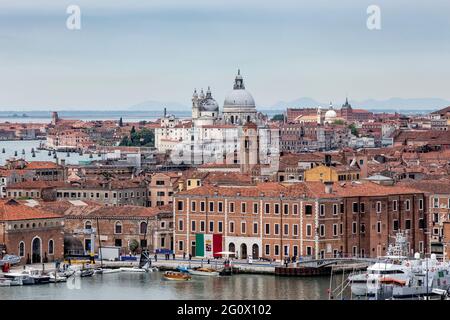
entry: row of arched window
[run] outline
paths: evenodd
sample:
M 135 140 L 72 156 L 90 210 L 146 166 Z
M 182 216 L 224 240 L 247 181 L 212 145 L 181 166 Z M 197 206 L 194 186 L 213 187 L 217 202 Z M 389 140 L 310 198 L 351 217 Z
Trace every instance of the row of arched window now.
M 114 225 L 114 233 L 117 234 L 121 234 L 122 232 L 122 222 L 118 221 L 116 221 Z M 140 222 L 139 228 L 140 230 L 140 234 L 145 234 L 147 229 L 147 223 L 145 222 Z M 90 221 L 86 221 L 84 226 L 86 230 L 87 229 L 92 229 L 92 222 Z
M 23 241 L 22 240 L 19 244 L 18 252 L 20 257 L 25 257 L 25 242 Z M 52 239 L 50 239 L 48 243 L 48 253 L 49 255 L 53 255 L 54 253 L 54 240 Z M 31 245 L 32 247 L 32 244 Z

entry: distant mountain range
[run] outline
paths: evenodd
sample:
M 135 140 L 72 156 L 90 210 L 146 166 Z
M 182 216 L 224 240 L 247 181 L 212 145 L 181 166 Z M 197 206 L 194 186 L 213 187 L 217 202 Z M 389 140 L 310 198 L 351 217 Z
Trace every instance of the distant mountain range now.
M 450 105 L 450 101 L 438 98 L 400 98 L 396 97 L 385 100 L 368 99 L 363 101 L 349 100 L 349 102 L 353 108 L 359 108 L 371 110 L 407 111 L 432 111 L 441 109 Z M 257 108 L 262 111 L 284 110 L 288 107 L 296 108 L 313 107 L 321 106 L 322 107 L 327 108 L 330 102 L 321 102 L 309 97 L 302 97 L 291 101 L 280 101 L 270 106 L 264 105 L 258 105 Z M 162 112 L 164 107 L 167 108 L 167 112 L 180 111 L 185 111 L 190 110 L 189 106 L 181 103 L 168 101 L 168 102 L 149 100 L 132 106 L 127 109 L 131 111 L 158 111 Z M 339 109 L 345 101 L 332 101 L 334 108 Z
M 416 98 L 412 99 L 400 98 L 391 98 L 387 100 L 380 100 L 370 99 L 362 101 L 349 100 L 349 102 L 353 108 L 360 108 L 372 110 L 396 110 L 400 111 L 405 110 L 436 110 L 441 109 L 450 105 L 450 101 L 438 98 Z M 330 102 L 319 102 L 311 98 L 303 97 L 289 102 L 281 101 L 269 107 L 261 107 L 260 110 L 269 109 L 284 109 L 288 107 L 295 107 L 299 108 L 304 107 L 318 107 L 316 106 L 328 107 Z M 338 109 L 342 106 L 343 102 L 339 101 L 340 102 L 333 102 L 333 106 Z

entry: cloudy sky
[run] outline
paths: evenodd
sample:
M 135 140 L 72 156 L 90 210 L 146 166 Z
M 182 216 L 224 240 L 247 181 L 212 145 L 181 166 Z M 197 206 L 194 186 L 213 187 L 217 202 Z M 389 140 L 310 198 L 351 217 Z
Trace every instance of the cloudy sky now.
M 280 0 L 274 1 L 246 0 L 95 0 L 0 0 L 0 108 L 35 109 L 64 108 L 109 108 L 122 109 L 147 100 L 172 101 L 188 105 L 193 89 L 210 86 L 220 105 L 232 85 L 237 68 L 241 69 L 247 86 L 259 106 L 271 105 L 281 100 L 287 101 L 306 96 L 317 100 L 342 102 L 347 94 L 354 100 L 399 98 L 450 98 L 450 0 L 339 0 Z M 75 3 L 81 7 L 81 30 L 74 31 L 66 29 L 67 7 Z M 375 4 L 381 8 L 381 30 L 371 31 L 366 28 L 367 6 Z

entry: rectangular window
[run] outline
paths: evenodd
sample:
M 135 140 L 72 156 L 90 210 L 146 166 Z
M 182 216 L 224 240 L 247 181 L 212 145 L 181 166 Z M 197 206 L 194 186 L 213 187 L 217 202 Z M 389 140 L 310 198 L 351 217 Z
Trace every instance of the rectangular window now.
M 201 212 L 205 212 L 205 203 L 206 202 L 202 201 L 200 203 L 200 210 Z
M 338 236 L 338 224 L 333 224 L 333 236 Z
M 229 205 L 229 209 L 230 213 L 234 213 L 235 211 L 234 206 L 234 202 L 230 202 Z
M 312 226 L 311 224 L 307 224 L 306 227 L 306 236 L 312 236 Z
M 196 222 L 197 221 L 193 220 L 191 222 L 191 231 L 194 232 L 196 231 Z
M 344 209 L 345 209 L 344 203 L 341 203 L 340 206 L 340 213 L 344 213 Z
M 244 203 L 241 203 L 241 213 L 246 213 L 247 212 L 246 209 L 246 203 L 242 202 Z
M 321 224 L 319 228 L 320 232 L 320 236 L 323 237 L 325 236 L 325 225 L 323 224 Z
M 265 214 L 269 214 L 270 212 L 270 205 L 271 204 L 267 203 L 265 205 Z
M 312 256 L 312 247 L 311 246 L 307 246 L 306 249 L 306 255 L 308 256 Z
M 298 236 L 298 224 L 294 224 L 293 227 L 293 236 Z
M 265 247 L 265 253 L 266 255 L 270 255 L 270 245 L 266 244 Z
M 279 235 L 279 224 L 277 223 L 275 224 L 274 225 L 274 233 L 275 235 Z
M 284 210 L 283 211 L 284 215 L 288 215 L 289 213 L 289 204 L 284 204 Z
M 338 213 L 338 205 L 337 204 L 333 204 L 333 215 L 337 215 Z
M 183 209 L 183 201 L 178 201 L 177 204 L 177 209 L 180 211 L 184 210 Z
M 229 231 L 230 233 L 234 233 L 234 222 L 230 222 L 229 225 Z
M 265 234 L 268 235 L 270 234 L 270 225 L 271 224 L 267 223 L 265 225 Z
M 246 233 L 246 224 L 247 223 L 243 222 L 241 224 L 241 233 L 244 234 Z
M 353 202 L 352 206 L 353 210 L 353 213 L 357 213 L 358 211 L 358 203 L 357 202 Z
M 184 250 L 183 241 L 181 240 L 178 242 L 178 246 L 180 251 Z
M 193 201 L 191 203 L 191 211 L 194 212 L 196 211 L 196 203 L 197 202 Z
M 258 203 L 253 203 L 253 212 L 254 214 L 258 214 Z
M 209 202 L 209 212 L 214 212 L 214 202 Z
M 253 234 L 258 234 L 258 223 L 253 223 Z
M 439 199 L 438 197 L 434 197 L 433 200 L 433 207 L 435 208 L 439 208 Z
M 299 205 L 295 204 L 293 206 L 293 215 L 298 215 L 298 206 Z
M 223 211 L 223 202 L 218 202 L 218 212 L 222 213 Z
M 382 209 L 382 205 L 380 201 L 377 201 L 376 204 L 376 211 L 377 213 L 381 213 Z
M 221 233 L 223 232 L 223 222 L 222 221 L 218 221 L 218 232 Z
M 183 231 L 183 220 L 179 220 L 179 231 Z
M 201 232 L 205 232 L 205 221 L 200 221 L 200 230 Z
M 289 233 L 289 225 L 288 224 L 284 224 L 284 232 L 283 230 L 284 234 L 284 235 L 288 235 Z
M 425 227 L 425 220 L 422 218 L 420 218 L 419 221 L 419 227 L 420 229 L 424 229 Z
M 411 221 L 412 220 L 409 219 L 405 220 L 405 229 L 409 230 L 410 228 L 411 230 Z
M 343 236 L 343 223 L 340 223 L 339 228 L 341 236 L 342 234 Z
M 397 220 L 393 220 L 393 230 L 396 231 L 399 229 L 399 221 Z
M 424 206 L 424 204 L 423 199 L 419 199 L 419 210 L 423 210 Z M 450 201 L 449 199 L 449 203 L 450 205 Z
M 377 233 L 381 233 L 381 228 L 382 226 L 381 221 L 378 221 L 377 224 Z
M 279 255 L 279 245 L 274 245 L 274 255 L 277 256 Z
M 357 233 L 357 222 L 352 222 L 352 233 L 355 234 Z
M 405 210 L 408 211 L 410 210 L 410 200 L 406 200 L 405 203 Z
M 277 203 L 275 204 L 274 205 L 274 214 L 279 214 L 280 212 L 280 208 L 278 203 Z
M 209 224 L 209 232 L 214 232 L 214 221 L 210 221 Z
M 312 215 L 312 205 L 305 205 L 305 215 Z
M 360 212 L 363 213 L 365 212 L 365 204 L 364 203 L 360 203 Z
M 397 211 L 398 209 L 397 210 L 398 206 L 398 201 L 397 200 L 393 200 L 393 211 Z
M 320 206 L 320 216 L 324 216 L 325 214 L 325 206 L 326 205 L 322 204 Z

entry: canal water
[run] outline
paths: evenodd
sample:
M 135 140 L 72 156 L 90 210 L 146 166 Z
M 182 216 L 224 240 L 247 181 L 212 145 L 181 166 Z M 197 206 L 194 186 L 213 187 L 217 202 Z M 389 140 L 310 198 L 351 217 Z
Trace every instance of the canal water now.
M 0 165 L 4 165 L 7 159 L 14 158 L 18 159 L 23 158 L 28 161 L 48 161 L 57 162 L 52 152 L 49 156 L 47 150 L 39 150 L 37 149 L 43 140 L 21 140 L 19 141 L 0 141 Z M 71 152 L 68 157 L 66 152 L 57 152 L 57 159 L 65 159 L 66 164 L 79 164 L 79 161 L 84 161 L 101 160 L 104 155 L 98 156 L 97 154 L 93 154 L 93 158 L 89 158 L 89 154 L 84 154 L 81 156 L 75 152 Z M 32 157 L 31 149 L 35 149 L 35 157 Z M 3 149 L 5 149 L 5 153 L 2 153 Z M 25 154 L 21 153 L 24 149 Z M 17 156 L 14 155 L 17 150 Z
M 73 278 L 66 283 L 34 285 L 32 286 L 0 287 L 0 301 L 9 299 L 18 300 L 54 299 L 97 300 L 103 299 L 124 300 L 151 300 L 155 299 L 170 300 L 178 299 L 209 300 L 253 299 L 260 300 L 281 300 L 285 299 L 294 300 L 315 300 L 328 298 L 329 277 L 311 277 L 307 278 L 289 277 L 280 277 L 269 275 L 251 275 L 245 274 L 220 277 L 211 277 L 193 276 L 191 281 L 173 281 L 163 280 L 163 272 L 139 273 L 126 273 L 122 272 L 102 275 L 97 274 L 89 278 Z

